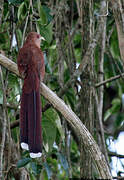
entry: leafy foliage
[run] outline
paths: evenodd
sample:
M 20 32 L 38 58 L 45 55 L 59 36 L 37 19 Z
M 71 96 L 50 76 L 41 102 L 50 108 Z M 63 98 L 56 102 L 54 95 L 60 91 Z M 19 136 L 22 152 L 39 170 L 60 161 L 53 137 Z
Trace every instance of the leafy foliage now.
M 25 0 L 9 0 L 4 2 L 2 18 L 2 22 L 0 26 L 0 49 L 1 53 L 7 56 L 16 62 L 18 51 L 22 44 L 23 36 L 26 36 L 29 31 L 37 31 L 44 37 L 46 41 L 42 43 L 41 47 L 44 53 L 46 72 L 45 83 L 54 91 L 59 94 L 60 91 L 64 86 L 73 76 L 74 71 L 82 61 L 82 48 L 84 45 L 82 39 L 82 24 L 76 25 L 79 20 L 80 7 L 78 7 L 78 3 L 76 0 L 72 1 L 68 0 L 63 5 L 63 1 L 45 1 L 35 0 L 31 1 Z M 21 172 L 22 167 L 24 167 L 28 173 L 27 173 L 31 180 L 40 179 L 48 180 L 51 179 L 60 179 L 60 180 L 72 178 L 80 178 L 80 137 L 74 132 L 72 127 L 67 123 L 60 113 L 56 111 L 52 106 L 43 112 L 42 119 L 43 147 L 43 155 L 41 159 L 32 160 L 29 156 L 29 152 L 24 152 L 19 148 L 16 147 L 19 142 L 19 128 L 17 127 L 11 129 L 12 144 L 13 144 L 17 154 L 17 159 L 12 155 L 12 161 Z M 99 72 L 99 66 L 101 46 L 98 44 L 93 55 L 95 66 L 96 79 L 93 80 L 93 84 L 99 80 L 97 78 L 100 73 L 104 73 L 104 79 L 107 79 L 118 74 L 123 71 L 123 67 L 120 56 L 120 51 L 118 41 L 118 37 L 113 14 L 110 7 L 109 9 L 109 16 L 107 16 L 106 39 L 106 47 L 104 55 L 104 72 Z M 118 79 L 118 80 L 105 84 L 104 89 L 104 98 L 103 123 L 107 130 L 112 129 L 112 132 L 113 138 L 118 138 L 117 130 L 123 128 L 124 118 L 124 101 L 123 97 L 124 87 L 123 79 Z M 6 86 L 7 109 L 8 121 L 10 125 L 19 120 L 20 97 L 22 85 L 22 81 L 17 77 L 2 67 L 3 76 Z M 80 77 L 78 77 L 76 82 L 71 87 L 67 88 L 62 98 L 67 105 L 80 117 L 81 99 L 81 88 L 83 88 L 83 82 L 80 81 Z M 94 1 L 93 11 L 94 31 L 99 17 L 100 1 Z M 3 105 L 3 97 L 2 86 L 0 82 L 0 104 Z M 44 98 L 41 99 L 43 108 L 47 107 L 48 103 Z M 16 175 L 14 174 L 16 170 L 10 168 L 11 174 L 13 174 L 9 177 L 15 179 Z M 94 170 L 95 177 L 98 173 Z M 109 138 L 108 133 L 105 138 Z M 20 158 L 18 154 L 22 154 Z M 13 46 L 13 41 L 16 42 Z
M 23 167 L 31 161 L 31 158 L 22 158 L 24 159 L 20 159 L 17 164 L 18 169 L 19 168 Z

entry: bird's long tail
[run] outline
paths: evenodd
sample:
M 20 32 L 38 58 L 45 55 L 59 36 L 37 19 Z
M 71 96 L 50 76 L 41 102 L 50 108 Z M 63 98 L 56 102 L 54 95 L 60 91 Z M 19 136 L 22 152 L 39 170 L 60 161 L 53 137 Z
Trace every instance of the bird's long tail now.
M 20 130 L 21 146 L 22 148 L 30 151 L 30 155 L 32 158 L 39 157 L 42 155 L 42 147 L 41 122 L 41 106 L 40 95 L 39 88 L 37 91 L 33 90 L 29 93 L 22 92 L 21 104 L 20 119 Z

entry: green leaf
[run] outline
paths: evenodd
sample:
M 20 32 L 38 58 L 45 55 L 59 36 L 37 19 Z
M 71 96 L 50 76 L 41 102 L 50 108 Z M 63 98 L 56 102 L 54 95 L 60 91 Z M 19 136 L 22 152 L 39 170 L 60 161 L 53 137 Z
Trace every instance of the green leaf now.
M 5 34 L 1 33 L 0 34 L 0 44 L 1 44 L 6 42 L 6 38 Z
M 66 92 L 66 95 L 65 100 L 66 98 L 71 106 L 72 110 L 74 110 L 75 106 L 75 100 L 76 102 L 74 90 L 71 88 L 67 90 L 69 91 Z
M 50 11 L 50 7 L 49 9 L 48 7 L 43 5 L 44 6 L 42 6 L 46 14 L 48 22 L 49 24 L 51 22 L 53 18 L 51 14 L 50 13 L 51 9 Z
M 52 70 L 49 64 L 46 53 L 44 53 L 44 57 L 45 65 L 45 71 L 48 73 L 52 74 Z
M 119 98 L 115 98 L 114 100 L 113 98 L 112 105 L 120 105 L 121 102 Z
M 110 109 L 106 111 L 104 117 L 104 121 L 105 121 L 110 117 L 112 113 L 111 114 Z
M 19 4 L 24 1 L 22 0 L 8 0 L 8 2 L 16 5 L 17 4 Z
M 48 24 L 47 26 L 43 26 L 41 23 L 41 22 L 40 18 L 37 22 L 37 26 L 39 30 L 41 35 L 45 38 L 45 39 L 49 44 L 52 40 L 52 33 L 53 35 L 52 27 L 52 23 Z
M 56 131 L 55 122 L 52 120 L 56 118 L 54 112 L 53 113 L 52 108 L 50 109 L 45 113 L 43 115 L 43 119 L 42 123 L 43 129 L 43 134 L 44 142 L 45 146 L 44 146 L 46 151 L 48 152 L 48 150 L 51 150 L 56 137 Z
M 22 41 L 22 33 L 20 29 L 17 29 L 16 31 L 19 43 Z
M 61 164 L 65 171 L 67 176 L 68 176 L 68 170 L 69 168 L 68 163 L 65 156 L 61 153 L 57 153 L 59 159 L 61 163 Z
M 36 177 L 33 173 L 29 171 L 30 179 L 31 180 L 36 180 Z
M 18 9 L 18 15 L 17 13 L 18 19 L 19 20 L 23 20 L 25 17 L 27 13 L 27 10 L 25 2 L 22 2 Z
M 115 98 L 112 102 L 112 107 L 107 110 L 104 117 L 104 121 L 106 121 L 111 115 L 119 112 L 121 105 L 121 100 L 119 98 Z
M 42 166 L 37 164 L 35 163 L 37 162 L 32 162 L 31 165 L 32 170 L 35 175 L 37 175 L 41 173 Z
M 50 179 L 52 175 L 52 173 L 51 169 L 47 163 L 45 163 L 43 164 L 47 173 L 48 179 Z
M 41 24 L 46 25 L 47 23 L 47 17 L 43 7 L 42 8 L 40 0 L 37 0 L 38 10 L 41 21 Z
M 117 117 L 115 121 L 115 128 L 121 127 L 121 124 L 123 127 L 124 115 L 123 113 L 118 113 Z
M 117 32 L 116 28 L 115 28 L 112 34 L 110 42 L 110 49 L 112 54 L 114 58 L 118 58 L 120 55 L 119 47 L 118 43 L 118 39 Z
M 17 163 L 17 167 L 19 168 L 23 167 L 29 163 L 29 161 L 30 163 L 32 159 L 30 158 L 22 158 L 24 159 L 20 159 Z
M 59 116 L 56 117 L 59 117 L 55 120 L 56 126 L 58 129 L 62 139 L 63 141 L 65 138 L 64 131 L 63 130 Z

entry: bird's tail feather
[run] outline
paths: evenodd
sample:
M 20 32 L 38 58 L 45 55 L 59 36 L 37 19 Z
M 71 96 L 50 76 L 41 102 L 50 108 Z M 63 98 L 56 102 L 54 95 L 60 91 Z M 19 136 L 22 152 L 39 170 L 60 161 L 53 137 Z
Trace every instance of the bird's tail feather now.
M 34 89 L 32 92 L 28 94 L 23 92 L 22 93 L 21 105 L 20 118 L 20 129 L 21 147 L 24 142 L 27 145 L 25 149 L 29 149 L 30 153 L 30 155 L 32 158 L 35 157 L 40 157 L 42 152 L 42 144 L 41 127 L 41 109 L 40 94 L 39 90 L 35 91 Z M 24 146 L 22 147 L 23 148 L 24 148 Z

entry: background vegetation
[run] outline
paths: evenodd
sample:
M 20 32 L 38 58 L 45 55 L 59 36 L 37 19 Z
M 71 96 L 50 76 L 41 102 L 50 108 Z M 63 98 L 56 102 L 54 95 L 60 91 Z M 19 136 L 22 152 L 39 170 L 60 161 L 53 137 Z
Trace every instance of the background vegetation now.
M 116 156 L 121 163 L 120 158 L 124 158 L 124 156 L 110 151 L 106 142 L 117 139 L 120 133 L 124 131 L 124 70 L 123 66 L 124 56 L 124 14 L 123 10 L 124 6 L 124 0 L 114 0 L 110 1 L 104 0 L 52 0 L 1 0 L 0 9 L 0 53 L 15 62 L 16 62 L 18 51 L 22 46 L 28 32 L 33 31 L 39 32 L 46 40 L 42 43 L 41 48 L 44 53 L 44 57 L 46 68 L 46 74 L 44 83 L 62 99 L 77 115 L 93 136 L 105 157 L 107 165 L 111 168 L 111 157 Z M 91 156 L 85 144 L 81 139 L 78 132 L 68 123 L 59 111 L 55 110 L 51 104 L 43 97 L 41 96 L 43 116 L 42 120 L 43 136 L 43 154 L 42 158 L 32 160 L 29 156 L 29 152 L 21 150 L 19 142 L 19 120 L 20 98 L 22 82 L 17 76 L 4 67 L 0 66 L 0 144 L 0 175 L 1 179 L 9 179 L 13 180 L 24 179 L 38 180 L 57 179 L 82 178 L 86 179 L 99 178 L 98 172 L 95 166 L 94 160 Z M 124 174 L 117 169 L 117 174 L 119 180 Z

